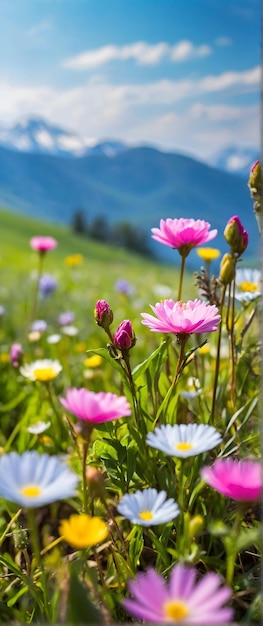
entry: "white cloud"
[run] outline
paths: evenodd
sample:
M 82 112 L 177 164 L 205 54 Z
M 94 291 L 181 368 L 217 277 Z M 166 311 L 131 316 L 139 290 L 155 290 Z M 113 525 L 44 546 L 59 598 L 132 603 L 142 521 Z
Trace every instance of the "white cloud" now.
M 215 41 L 215 44 L 219 46 L 228 46 L 232 44 L 232 39 L 230 37 L 224 36 L 219 36 L 221 37 L 217 37 Z
M 259 92 L 260 78 L 260 66 L 243 72 L 229 72 L 197 79 L 187 79 L 178 81 L 166 80 L 140 84 L 126 84 L 114 85 L 108 82 L 102 77 L 93 78 L 81 86 L 65 89 L 53 88 L 46 86 L 18 86 L 7 84 L 0 84 L 2 96 L 0 103 L 0 119 L 15 121 L 24 115 L 34 115 L 41 116 L 60 126 L 75 132 L 86 142 L 86 138 L 112 138 L 125 140 L 134 144 L 147 142 L 167 149 L 189 151 L 202 156 L 233 142 L 239 145 L 258 145 L 259 129 L 259 106 L 248 107 L 239 105 L 231 106 L 223 102 L 223 96 L 234 93 L 241 96 L 248 91 Z M 202 97 L 220 93 L 221 102 L 210 104 L 202 101 Z M 184 102 L 184 110 L 178 105 L 179 101 Z
M 108 45 L 92 50 L 88 50 L 80 54 L 67 59 L 62 63 L 63 67 L 70 69 L 89 69 L 98 67 L 113 60 L 124 60 L 134 59 L 138 64 L 145 65 L 155 65 L 161 62 L 165 58 L 173 62 L 181 62 L 190 58 L 207 56 L 212 52 L 211 48 L 205 44 L 198 46 L 194 46 L 192 42 L 185 40 L 173 46 L 171 46 L 164 42 L 151 45 L 144 42 L 136 42 L 132 44 L 122 46 Z

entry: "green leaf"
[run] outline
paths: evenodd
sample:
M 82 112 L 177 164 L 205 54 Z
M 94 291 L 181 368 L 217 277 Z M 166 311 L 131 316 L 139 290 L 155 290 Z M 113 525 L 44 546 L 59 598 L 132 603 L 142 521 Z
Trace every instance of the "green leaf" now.
M 68 597 L 67 616 L 66 621 L 70 624 L 101 624 L 103 620 L 100 613 L 90 600 L 88 588 L 81 583 L 73 567 L 72 566 L 70 573 L 70 583 Z

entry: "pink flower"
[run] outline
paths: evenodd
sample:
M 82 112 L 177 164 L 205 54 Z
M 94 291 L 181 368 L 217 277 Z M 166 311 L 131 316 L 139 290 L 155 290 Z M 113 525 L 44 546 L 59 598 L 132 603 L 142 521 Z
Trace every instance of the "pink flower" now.
M 52 237 L 46 236 L 36 236 L 31 239 L 30 242 L 31 247 L 36 251 L 37 251 L 43 254 L 44 253 L 53 249 L 57 246 L 58 242 Z
M 207 624 L 220 624 L 232 621 L 233 613 L 232 608 L 222 608 L 223 604 L 231 597 L 231 589 L 225 586 L 221 587 L 221 577 L 215 573 L 206 573 L 201 580 L 196 583 L 196 569 L 177 563 L 172 569 L 169 582 L 165 581 L 153 568 L 149 568 L 145 573 L 139 573 L 136 579 L 129 581 L 129 589 L 135 599 L 125 599 L 122 603 L 125 609 L 137 618 L 150 622 L 166 623 Z
M 131 320 L 123 320 L 117 329 L 114 335 L 114 345 L 121 350 L 128 350 L 134 346 L 136 342 L 136 338 L 133 330 Z
M 167 299 L 154 306 L 150 305 L 156 317 L 146 313 L 141 314 L 143 318 L 142 324 L 148 326 L 153 332 L 157 332 L 181 334 L 185 334 L 200 333 L 216 331 L 221 318 L 215 305 L 209 305 L 204 302 L 197 299 L 188 301 L 187 303 L 177 302 L 171 299 Z
M 113 320 L 113 312 L 108 303 L 104 300 L 98 300 L 95 306 L 94 315 L 96 323 L 107 331 Z
M 180 254 L 185 257 L 188 255 L 192 248 L 210 241 L 216 236 L 218 231 L 215 229 L 209 232 L 210 224 L 203 220 L 197 220 L 184 218 L 174 219 L 169 218 L 165 220 L 161 219 L 160 224 L 160 228 L 152 228 L 152 238 L 163 244 L 179 250 Z
M 66 393 L 66 398 L 61 398 L 60 400 L 62 405 L 70 412 L 80 419 L 90 423 L 94 423 L 96 424 L 117 419 L 122 417 L 131 415 L 131 408 L 125 396 L 118 396 L 109 392 L 95 392 L 89 391 L 84 388 L 71 388 Z
M 11 347 L 10 354 L 10 360 L 13 367 L 16 368 L 20 367 L 22 363 L 23 359 L 23 352 L 21 344 L 17 343 L 13 343 Z
M 201 475 L 205 482 L 222 494 L 235 500 L 248 501 L 260 499 L 263 483 L 261 463 L 248 460 L 241 460 L 241 461 L 230 459 L 217 459 L 212 467 L 204 467 L 201 471 Z

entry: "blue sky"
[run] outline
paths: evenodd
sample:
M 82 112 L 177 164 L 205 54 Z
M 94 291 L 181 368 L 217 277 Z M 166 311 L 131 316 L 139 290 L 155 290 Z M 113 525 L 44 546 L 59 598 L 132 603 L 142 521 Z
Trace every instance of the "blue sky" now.
M 0 0 L 1 35 L 0 40 L 1 65 L 0 72 L 1 99 L 0 104 L 0 124 L 12 124 L 26 116 L 37 116 L 78 133 L 87 143 L 104 138 L 120 139 L 134 145 L 151 144 L 168 151 L 184 152 L 206 160 L 219 150 L 230 145 L 259 148 L 260 80 L 260 0 L 125 0 Z

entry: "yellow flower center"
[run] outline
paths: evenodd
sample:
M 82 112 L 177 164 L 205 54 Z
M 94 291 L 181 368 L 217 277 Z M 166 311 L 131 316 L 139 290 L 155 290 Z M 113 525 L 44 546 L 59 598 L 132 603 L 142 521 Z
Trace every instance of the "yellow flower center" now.
M 176 449 L 179 450 L 183 451 L 188 450 L 192 448 L 193 448 L 193 444 L 186 442 L 181 442 L 175 445 Z
M 169 601 L 164 604 L 165 617 L 166 617 L 170 620 L 175 622 L 184 620 L 189 614 L 189 612 L 188 608 L 184 602 L 179 600 L 177 601 Z
M 200 248 L 196 250 L 198 256 L 205 261 L 209 263 L 212 260 L 216 259 L 220 256 L 220 252 L 218 249 L 210 248 Z
M 145 521 L 153 519 L 154 516 L 153 515 L 149 510 L 145 510 L 147 511 L 143 511 L 139 513 L 139 517 L 143 520 L 145 520 Z
M 254 283 L 248 282 L 250 281 L 244 281 L 240 286 L 240 290 L 244 292 L 254 292 L 258 291 L 258 286 Z
M 43 382 L 49 381 L 53 379 L 57 376 L 57 374 L 52 367 L 47 367 L 45 368 L 36 368 L 34 371 L 34 376 L 36 380 Z
M 33 498 L 40 495 L 42 492 L 42 491 L 39 487 L 39 486 L 33 484 L 29 484 L 21 489 L 20 492 L 25 496 L 31 498 L 31 497 Z

